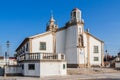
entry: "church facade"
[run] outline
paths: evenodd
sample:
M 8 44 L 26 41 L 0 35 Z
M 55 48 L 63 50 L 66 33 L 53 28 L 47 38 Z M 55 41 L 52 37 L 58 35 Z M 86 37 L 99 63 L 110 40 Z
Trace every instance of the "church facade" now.
M 46 28 L 46 32 L 32 36 L 29 37 L 24 39 L 22 43 L 20 44 L 16 50 L 17 54 L 18 64 L 20 64 L 27 63 L 28 65 L 29 59 L 27 62 L 20 61 L 21 57 L 21 55 L 30 54 L 36 54 L 36 56 L 33 56 L 37 58 L 38 55 L 35 53 L 43 53 L 43 55 L 47 55 L 48 53 L 48 57 L 42 57 L 51 59 L 50 58 L 54 59 L 57 56 L 53 56 L 56 55 L 59 55 L 59 57 L 57 57 L 58 61 L 62 63 L 61 66 L 63 66 L 63 69 L 66 67 L 66 65 L 65 61 L 67 62 L 67 67 L 85 67 L 98 66 L 102 66 L 104 65 L 103 61 L 104 57 L 104 42 L 91 34 L 90 34 L 89 30 L 85 31 L 84 28 L 84 22 L 81 15 L 81 11 L 77 8 L 76 8 L 72 10 L 71 15 L 71 19 L 66 23 L 64 27 L 58 28 L 58 25 L 55 24 L 55 21 L 52 14 L 49 23 Z M 61 68 L 61 73 L 64 74 L 66 74 L 65 70 L 63 70 Z M 58 65 L 59 63 L 56 63 L 56 67 Z M 51 58 L 50 53 L 51 54 L 53 55 Z M 32 62 L 34 62 L 34 60 L 30 60 Z M 42 60 L 39 61 L 43 64 L 45 64 L 41 62 Z M 48 63 L 49 65 L 49 60 Z M 25 58 L 24 56 L 23 58 Z M 64 55 L 66 56 L 63 56 Z

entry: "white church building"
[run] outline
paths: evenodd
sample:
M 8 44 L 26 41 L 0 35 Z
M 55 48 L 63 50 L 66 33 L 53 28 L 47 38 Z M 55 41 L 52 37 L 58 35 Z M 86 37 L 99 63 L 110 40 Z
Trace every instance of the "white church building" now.
M 55 21 L 52 14 L 49 23 L 46 28 L 46 32 L 25 38 L 21 44 L 20 44 L 16 50 L 17 54 L 17 60 L 19 65 L 21 65 L 23 70 L 22 71 L 23 75 L 28 76 L 33 76 L 33 74 L 38 76 L 55 75 L 66 75 L 66 67 L 85 67 L 98 66 L 102 66 L 104 65 L 103 61 L 104 55 L 104 42 L 91 34 L 90 34 L 88 30 L 86 32 L 84 29 L 84 22 L 81 15 L 81 11 L 77 8 L 73 9 L 70 15 L 71 15 L 71 19 L 66 23 L 64 27 L 60 28 L 57 27 L 59 26 L 55 24 Z M 66 64 L 67 61 L 67 66 Z

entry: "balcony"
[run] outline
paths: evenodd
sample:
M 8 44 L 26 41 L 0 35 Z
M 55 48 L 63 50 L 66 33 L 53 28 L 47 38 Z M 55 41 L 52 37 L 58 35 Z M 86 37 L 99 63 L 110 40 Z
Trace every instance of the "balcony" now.
M 27 53 L 23 54 L 19 56 L 17 56 L 17 60 L 19 61 L 30 60 L 65 60 L 65 55 L 64 54 L 60 54 L 46 53 Z

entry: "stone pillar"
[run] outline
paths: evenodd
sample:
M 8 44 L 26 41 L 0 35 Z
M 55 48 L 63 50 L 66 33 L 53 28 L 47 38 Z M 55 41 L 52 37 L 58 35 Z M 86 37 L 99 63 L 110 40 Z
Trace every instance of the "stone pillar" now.
M 90 44 L 89 37 L 89 33 L 87 31 L 87 67 L 90 67 Z

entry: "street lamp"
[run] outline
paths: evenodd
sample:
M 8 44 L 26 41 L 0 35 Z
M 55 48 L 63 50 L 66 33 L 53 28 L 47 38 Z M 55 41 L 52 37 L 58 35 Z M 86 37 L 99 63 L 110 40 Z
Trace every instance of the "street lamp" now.
M 106 64 L 105 64 L 107 67 L 107 50 L 105 51 L 106 53 Z
M 8 41 L 6 42 L 7 50 L 7 56 L 6 54 L 7 61 L 7 65 L 9 65 L 9 50 L 10 42 Z

